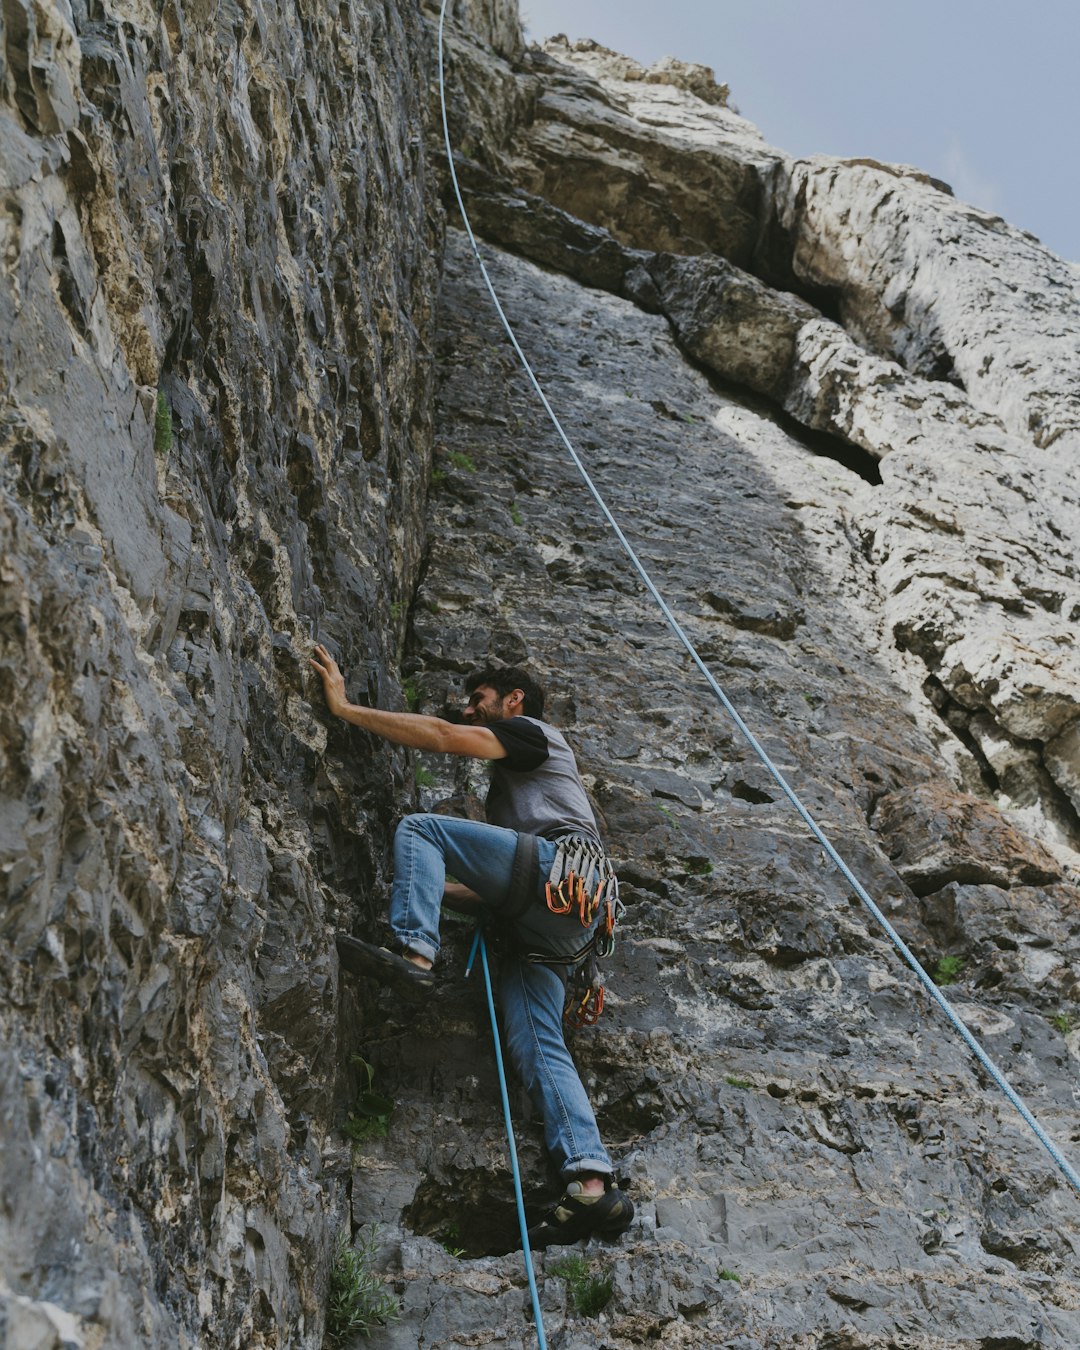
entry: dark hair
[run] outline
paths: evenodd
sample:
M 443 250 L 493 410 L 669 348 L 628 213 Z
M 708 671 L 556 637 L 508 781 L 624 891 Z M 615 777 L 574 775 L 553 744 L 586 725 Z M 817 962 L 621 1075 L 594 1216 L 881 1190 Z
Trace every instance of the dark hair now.
M 543 717 L 545 698 L 544 689 L 524 668 L 513 666 L 487 666 L 473 670 L 467 677 L 465 683 L 466 692 L 470 694 L 481 685 L 494 689 L 501 699 L 516 689 L 521 689 L 524 695 L 522 710 L 524 715 L 539 719 Z

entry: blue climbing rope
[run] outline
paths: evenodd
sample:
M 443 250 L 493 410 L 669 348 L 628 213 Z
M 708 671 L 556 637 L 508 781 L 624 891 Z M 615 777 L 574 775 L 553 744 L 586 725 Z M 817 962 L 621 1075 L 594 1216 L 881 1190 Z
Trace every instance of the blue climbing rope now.
M 507 1088 L 506 1078 L 486 947 L 482 929 L 478 924 L 466 970 L 466 979 L 470 974 L 478 950 L 483 971 L 494 1044 L 496 1062 L 513 1178 L 517 1211 L 526 1271 L 532 1304 L 539 1350 L 547 1350 L 542 1315 L 528 1235 L 520 1173 Z
M 716 697 L 756 755 L 827 854 L 957 1032 L 1038 1139 L 1075 1191 L 1080 1195 L 1080 1176 L 1055 1144 L 913 954 L 876 903 L 859 882 L 748 727 L 683 630 L 599 492 L 551 406 L 507 318 L 483 260 L 462 197 L 454 161 L 446 107 L 444 61 L 444 28 L 447 0 L 442 0 L 438 33 L 438 79 L 444 143 L 455 197 L 473 252 L 500 320 L 525 372 L 582 479 L 675 636 L 688 653 Z

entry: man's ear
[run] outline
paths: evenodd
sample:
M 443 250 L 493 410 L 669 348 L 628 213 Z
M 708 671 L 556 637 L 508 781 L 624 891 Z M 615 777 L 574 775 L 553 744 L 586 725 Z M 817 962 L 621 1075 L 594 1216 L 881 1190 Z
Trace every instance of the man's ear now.
M 515 708 L 520 709 L 524 702 L 525 696 L 524 691 L 520 689 L 513 689 L 508 696 L 508 699 Z

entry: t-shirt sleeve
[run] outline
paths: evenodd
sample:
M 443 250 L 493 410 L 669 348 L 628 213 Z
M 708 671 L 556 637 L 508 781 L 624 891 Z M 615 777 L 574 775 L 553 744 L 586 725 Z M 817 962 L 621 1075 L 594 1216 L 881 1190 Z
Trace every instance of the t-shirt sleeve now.
M 488 724 L 489 728 L 507 751 L 503 765 L 518 772 L 528 772 L 539 768 L 547 759 L 549 754 L 547 738 L 537 724 L 523 717 L 515 717 Z

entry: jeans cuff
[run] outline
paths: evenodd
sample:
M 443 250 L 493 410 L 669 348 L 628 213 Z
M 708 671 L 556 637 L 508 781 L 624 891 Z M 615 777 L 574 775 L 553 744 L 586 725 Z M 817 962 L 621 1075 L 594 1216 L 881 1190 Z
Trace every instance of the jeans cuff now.
M 579 1157 L 567 1161 L 561 1169 L 562 1178 L 569 1180 L 582 1173 L 593 1172 L 609 1176 L 614 1176 L 614 1168 L 608 1159 L 593 1159 L 585 1157 Z
M 395 937 L 400 944 L 414 954 L 419 955 L 433 962 L 438 955 L 438 948 L 434 947 L 423 935 L 415 935 L 408 933 L 395 931 Z

